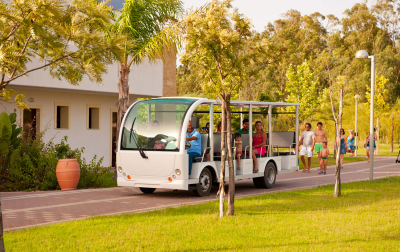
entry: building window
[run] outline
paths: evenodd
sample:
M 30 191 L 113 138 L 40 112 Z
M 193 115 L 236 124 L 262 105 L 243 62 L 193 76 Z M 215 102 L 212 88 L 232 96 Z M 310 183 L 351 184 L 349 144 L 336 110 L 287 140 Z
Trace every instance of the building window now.
M 58 129 L 69 129 L 70 127 L 70 104 L 64 103 L 55 103 L 55 128 Z
M 100 105 L 87 105 L 87 129 L 100 129 L 100 123 L 101 115 L 100 111 L 101 111 Z

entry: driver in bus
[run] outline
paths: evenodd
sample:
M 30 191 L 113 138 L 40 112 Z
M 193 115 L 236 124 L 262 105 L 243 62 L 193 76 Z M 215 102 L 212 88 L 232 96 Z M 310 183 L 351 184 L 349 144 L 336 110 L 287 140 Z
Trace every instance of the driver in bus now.
M 195 129 L 193 129 L 191 125 L 191 121 L 189 121 L 186 137 L 186 141 L 190 143 L 191 145 L 191 147 L 190 148 L 186 150 L 189 155 L 189 176 L 191 173 L 192 166 L 193 160 L 197 157 L 201 157 L 201 136 L 199 132 Z

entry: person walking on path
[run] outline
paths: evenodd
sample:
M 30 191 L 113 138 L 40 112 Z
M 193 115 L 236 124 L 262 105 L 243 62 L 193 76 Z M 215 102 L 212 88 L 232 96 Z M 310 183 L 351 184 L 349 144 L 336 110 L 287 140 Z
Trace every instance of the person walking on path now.
M 354 146 L 355 140 L 355 138 L 353 130 L 349 130 L 350 134 L 347 138 L 347 142 L 349 151 L 352 153 L 351 157 L 355 156 L 354 155 L 355 145 Z
M 257 173 L 258 171 L 257 160 L 255 155 L 260 154 L 260 157 L 266 153 L 267 153 L 267 149 L 268 147 L 266 146 L 267 140 L 267 136 L 266 132 L 261 128 L 263 127 L 261 121 L 257 121 L 255 124 L 256 131 L 253 135 L 253 146 L 252 155 L 254 165 L 253 172 L 253 173 Z
M 319 172 L 319 174 L 323 174 L 326 175 L 326 169 L 328 161 L 329 151 L 327 147 L 327 142 L 323 142 L 323 149 L 320 151 L 321 157 L 322 162 L 323 170 Z
M 344 154 L 348 153 L 347 152 L 348 146 L 347 141 L 345 136 L 345 132 L 343 128 L 341 128 L 340 131 L 340 153 L 339 151 L 340 157 L 340 163 L 341 167 L 339 168 L 343 169 L 343 160 Z M 335 150 L 336 148 L 336 140 L 335 142 Z
M 305 161 L 305 157 L 304 157 L 307 153 L 308 161 L 308 172 L 310 172 L 311 160 L 312 155 L 313 157 L 313 152 L 315 145 L 315 134 L 311 129 L 311 124 L 306 122 L 305 127 L 306 131 L 303 131 L 302 136 L 299 142 L 299 149 L 301 144 L 302 145 L 303 145 L 300 151 L 300 155 L 304 168 L 303 172 L 307 172 Z
M 315 135 L 315 152 L 317 153 L 318 157 L 318 162 L 320 167 L 320 171 L 323 172 L 323 163 L 321 157 L 321 153 L 320 153 L 323 148 L 323 142 L 327 142 L 327 136 L 326 131 L 322 129 L 323 124 L 321 123 L 323 122 L 318 122 L 317 125 L 317 129 L 314 131 Z
M 368 162 L 370 162 L 370 134 L 368 134 L 366 140 L 367 145 L 366 147 L 366 151 L 368 158 Z M 377 150 L 376 149 L 376 144 L 377 136 L 375 132 L 376 130 L 374 127 L 374 142 L 373 151 Z

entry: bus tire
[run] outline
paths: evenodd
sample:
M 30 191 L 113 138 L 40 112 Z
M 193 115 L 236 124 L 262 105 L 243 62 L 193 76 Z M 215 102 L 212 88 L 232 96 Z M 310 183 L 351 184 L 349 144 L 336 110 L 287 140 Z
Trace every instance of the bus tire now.
M 260 179 L 259 182 L 261 187 L 264 188 L 271 188 L 274 186 L 276 179 L 276 167 L 274 163 L 272 162 L 268 162 L 265 169 L 264 173 L 264 177 L 258 178 Z
M 157 189 L 155 188 L 149 188 L 139 187 L 140 191 L 141 191 L 145 194 L 151 194 Z
M 256 188 L 261 188 L 260 182 L 260 178 L 258 177 L 254 178 L 253 179 L 253 183 Z
M 199 178 L 199 182 L 200 183 L 196 184 L 196 189 L 192 191 L 195 195 L 200 197 L 207 196 L 209 195 L 212 187 L 212 175 L 209 169 L 208 168 L 204 168 L 200 174 Z

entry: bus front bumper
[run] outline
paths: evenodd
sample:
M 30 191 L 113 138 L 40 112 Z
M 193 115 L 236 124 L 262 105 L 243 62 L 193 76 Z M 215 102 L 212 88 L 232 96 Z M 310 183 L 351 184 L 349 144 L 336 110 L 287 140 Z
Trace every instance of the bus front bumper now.
M 137 187 L 152 188 L 171 189 L 188 190 L 188 181 L 186 180 L 174 180 L 171 182 L 167 181 L 167 182 L 163 181 L 159 181 L 153 180 L 151 181 L 142 179 L 138 180 L 128 180 L 122 177 L 118 177 L 117 182 L 118 186 L 123 187 Z

